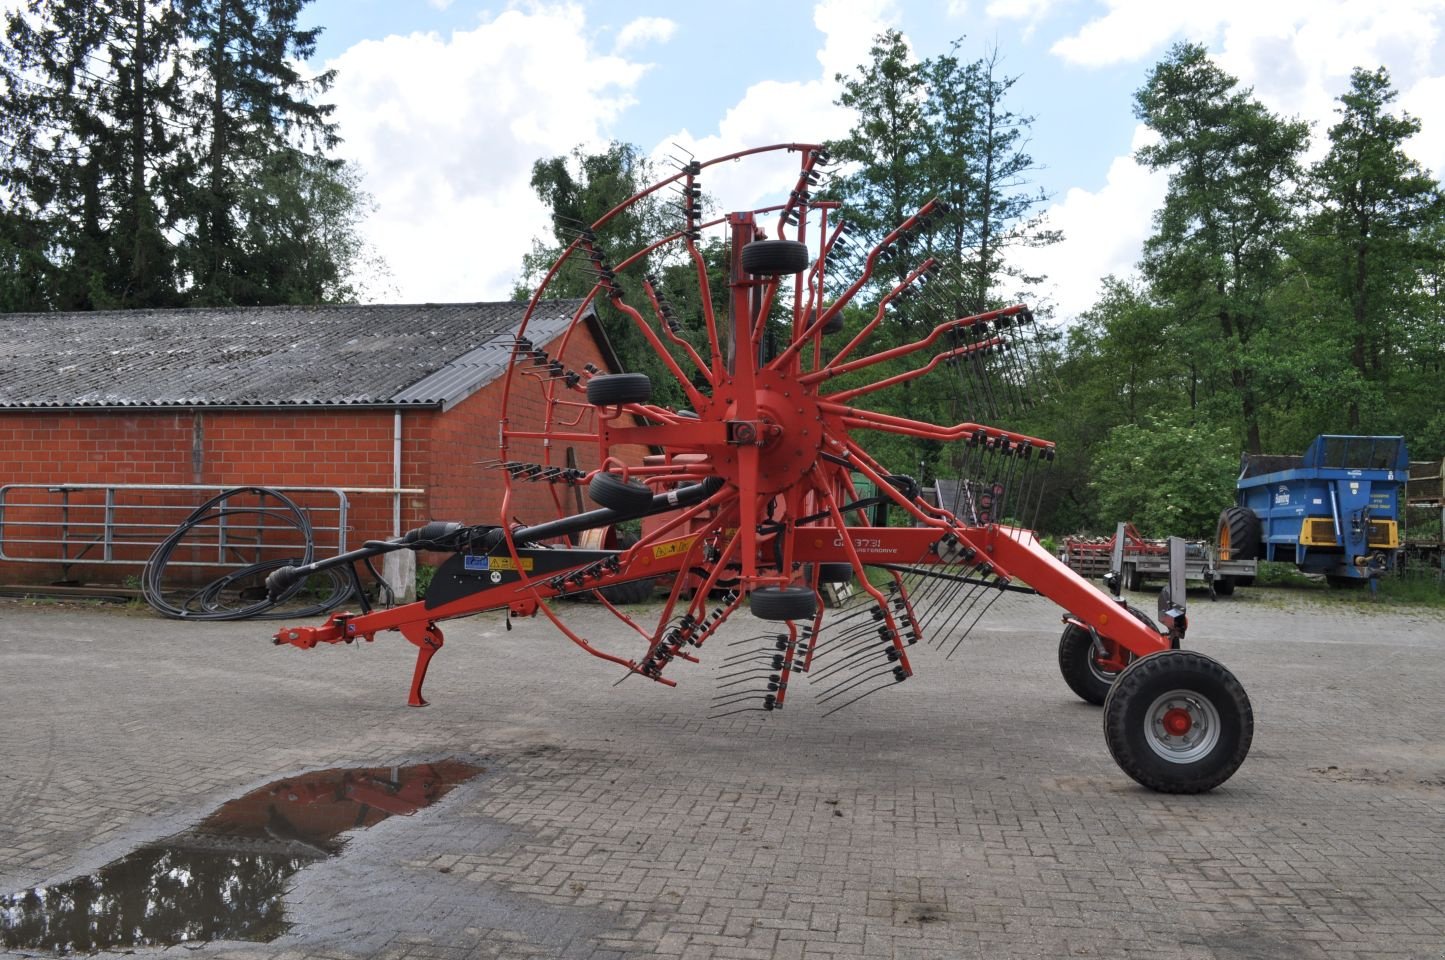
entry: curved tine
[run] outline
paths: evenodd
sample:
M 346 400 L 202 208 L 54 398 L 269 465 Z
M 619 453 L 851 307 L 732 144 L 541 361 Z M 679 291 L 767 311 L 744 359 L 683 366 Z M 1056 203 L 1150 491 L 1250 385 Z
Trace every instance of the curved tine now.
M 753 699 L 765 699 L 769 696 L 773 695 L 771 691 L 765 691 L 761 693 L 754 691 L 744 691 L 714 698 L 709 709 L 717 709 L 727 707 Z
M 720 682 L 717 687 L 728 687 L 751 681 L 761 677 L 765 678 L 781 671 L 782 667 L 775 669 L 770 667 L 761 669 L 756 668 L 749 670 L 731 673 L 720 674 L 719 678 L 728 678 L 726 682 Z
M 765 641 L 787 635 L 781 634 L 773 634 L 762 634 L 733 641 L 728 642 L 725 646 L 729 647 L 741 645 L 741 644 L 751 642 Z
M 1004 591 L 998 590 L 990 600 L 979 611 L 967 628 L 960 634 L 954 645 L 945 655 L 945 659 L 951 658 L 991 606 L 1003 595 Z
M 889 666 L 882 670 L 858 676 L 853 682 L 840 684 L 831 689 L 824 695 L 819 697 L 817 702 L 823 704 L 872 679 L 876 679 L 886 675 L 891 675 L 895 667 Z
M 879 691 L 895 686 L 899 682 L 896 678 L 890 683 L 883 683 L 869 689 L 855 697 L 827 711 L 823 715 L 825 718 L 858 702 L 868 696 Z
M 877 636 L 876 631 L 871 624 L 864 627 L 856 628 L 848 633 L 830 636 L 814 645 L 814 649 L 821 654 L 830 654 L 835 650 L 852 648 L 866 637 Z
M 755 712 L 760 712 L 764 713 L 773 712 L 762 706 L 756 707 L 748 707 L 720 713 L 709 713 L 709 719 L 719 719 L 744 713 Z M 767 697 L 765 695 L 756 699 L 765 701 Z
M 886 656 L 886 651 L 894 648 L 891 641 L 881 641 L 878 645 L 857 650 L 848 655 L 845 659 L 829 663 L 826 668 L 813 676 L 815 681 L 822 682 L 829 677 L 837 674 L 847 667 L 851 669 L 857 667 L 867 659 L 868 655 L 875 654 Z

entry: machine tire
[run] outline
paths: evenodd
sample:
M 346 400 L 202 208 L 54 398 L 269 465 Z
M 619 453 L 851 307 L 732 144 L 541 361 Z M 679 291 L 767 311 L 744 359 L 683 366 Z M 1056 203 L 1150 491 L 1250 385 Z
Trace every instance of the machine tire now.
M 1059 644 L 1058 654 L 1061 673 L 1068 687 L 1085 702 L 1098 706 L 1103 704 L 1118 674 L 1099 668 L 1092 656 L 1093 640 L 1090 632 L 1070 623 L 1065 625 Z
M 755 276 L 775 276 L 795 274 L 807 269 L 810 261 L 810 254 L 806 244 L 798 241 L 777 239 L 779 240 L 758 240 L 747 244 L 742 248 L 741 261 L 743 270 Z
M 1235 593 L 1236 582 L 1235 578 L 1227 575 L 1222 575 L 1216 577 L 1213 581 L 1213 587 L 1214 593 L 1218 596 L 1231 596 Z
M 1220 560 L 1251 560 L 1260 558 L 1263 539 L 1262 524 L 1257 514 L 1249 507 L 1231 506 L 1220 513 L 1216 537 Z
M 623 514 L 636 515 L 644 512 L 651 506 L 653 494 L 646 486 L 625 480 L 617 475 L 606 472 L 601 472 L 594 475 L 588 486 L 589 497 L 599 505 L 619 512 Z
M 609 602 L 616 606 L 630 605 L 645 602 L 652 598 L 655 588 L 655 578 L 647 578 L 613 585 L 599 589 L 597 592 Z
M 1092 657 L 1092 635 L 1087 631 L 1069 622 L 1065 627 L 1059 643 L 1059 663 L 1061 672 L 1066 683 L 1073 692 L 1086 702 L 1098 706 L 1103 704 L 1118 674 L 1099 667 Z M 1157 632 L 1157 626 L 1143 611 L 1131 606 L 1126 606 L 1127 612 Z
M 817 565 L 819 583 L 828 583 L 832 584 L 851 583 L 854 578 L 854 570 L 851 563 L 837 562 L 825 562 Z
M 810 588 L 797 586 L 782 587 L 764 587 L 753 591 L 749 598 L 750 611 L 756 618 L 769 621 L 810 620 L 815 616 L 817 607 L 817 596 Z
M 656 578 L 648 578 L 623 582 L 594 591 L 615 606 L 630 605 L 644 602 L 651 599 L 655 590 Z M 625 550 L 636 544 L 638 538 L 632 534 L 619 532 L 615 535 L 615 549 Z
M 640 403 L 650 401 L 652 394 L 651 380 L 646 373 L 620 373 L 595 376 L 588 381 L 586 388 L 588 402 L 595 406 L 607 406 L 630 403 Z
M 1109 751 L 1122 770 L 1145 787 L 1162 793 L 1191 794 L 1207 791 L 1226 781 L 1246 759 L 1253 736 L 1253 709 L 1241 684 L 1224 665 L 1195 651 L 1162 651 L 1136 660 L 1120 673 L 1105 701 L 1103 715 L 1104 731 Z
M 1126 589 L 1132 592 L 1142 591 L 1145 578 L 1136 564 L 1124 564 L 1124 585 Z

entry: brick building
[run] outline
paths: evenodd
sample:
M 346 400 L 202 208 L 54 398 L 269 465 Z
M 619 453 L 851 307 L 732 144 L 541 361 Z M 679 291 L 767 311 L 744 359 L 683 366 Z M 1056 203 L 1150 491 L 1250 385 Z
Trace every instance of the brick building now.
M 353 546 L 435 518 L 494 523 L 501 517 L 501 475 L 478 464 L 496 455 L 506 370 L 525 304 L 505 303 L 197 309 L 0 315 L 0 556 L 42 558 L 54 552 L 55 529 L 25 528 L 45 512 L 24 504 L 45 501 L 55 516 L 54 489 L 74 485 L 67 502 L 99 507 L 99 494 L 81 484 L 179 484 L 421 491 L 400 497 L 382 493 L 350 495 L 347 542 Z M 594 314 L 567 334 L 580 300 L 546 302 L 529 321 L 527 338 L 576 370 L 588 363 L 615 372 L 617 362 Z M 514 427 L 526 428 L 520 418 L 541 418 L 543 392 L 537 379 L 515 376 L 508 408 Z M 552 517 L 555 509 L 545 484 L 519 485 L 509 513 L 528 519 Z M 54 566 L 0 562 L 0 583 L 55 578 Z M 98 580 L 136 572 L 88 569 L 82 578 Z M 585 468 L 595 465 L 595 450 L 577 449 L 577 462 Z M 513 458 L 536 459 L 531 451 L 512 449 Z

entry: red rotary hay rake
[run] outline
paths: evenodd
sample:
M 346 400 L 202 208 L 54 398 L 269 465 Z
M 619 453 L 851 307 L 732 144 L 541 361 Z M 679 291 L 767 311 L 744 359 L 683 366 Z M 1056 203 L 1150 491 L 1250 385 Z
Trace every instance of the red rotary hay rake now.
M 308 573 L 400 549 L 448 552 L 422 603 L 332 616 L 321 626 L 282 629 L 275 642 L 310 648 L 397 630 L 419 648 L 409 702 L 420 707 L 427 665 L 444 640 L 438 622 L 487 610 L 544 615 L 579 648 L 666 686 L 746 603 L 753 617 L 779 625 L 760 636 L 730 640 L 715 713 L 780 709 L 804 678 L 832 711 L 913 676 L 910 648 L 921 639 L 953 650 L 994 599 L 1011 590 L 1041 593 L 1068 611 L 1058 657 L 1067 684 L 1085 700 L 1103 705 L 1107 745 L 1119 765 L 1142 784 L 1166 792 L 1203 792 L 1228 779 L 1243 761 L 1252 737 L 1252 708 L 1238 681 L 1216 660 L 1177 648 L 1185 626 L 1182 610 L 1165 611 L 1166 631 L 1082 579 L 1048 553 L 1020 522 L 1035 512 L 1054 444 L 973 420 L 940 426 L 859 406 L 873 392 L 941 377 L 953 385 L 956 408 L 981 421 L 1027 404 L 1039 345 L 1033 317 L 1022 305 L 957 318 L 961 280 L 936 259 L 913 253 L 949 213 L 935 200 L 877 239 L 851 237 L 835 202 L 813 199 L 828 155 L 817 145 L 784 144 L 691 162 L 578 232 L 534 294 L 528 317 L 562 270 L 584 269 L 594 282 L 591 294 L 551 353 L 517 330 L 493 466 L 507 489 L 497 523 L 473 525 L 433 522 L 400 538 L 309 565 L 282 568 L 269 581 L 274 596 Z M 788 194 L 778 204 L 710 219 L 703 211 L 701 178 L 716 165 L 790 157 L 800 161 Z M 673 384 L 656 384 L 644 373 L 605 374 L 573 360 L 592 306 L 604 301 L 650 345 Z M 944 445 L 955 478 L 938 482 L 939 497 L 926 499 L 916 482 L 873 459 L 855 437 L 868 430 Z M 597 237 L 610 220 L 666 187 L 680 192 L 678 229 L 638 250 L 606 251 Z M 593 614 L 585 631 L 569 624 L 563 597 L 594 596 L 635 648 L 630 654 L 605 649 Z M 643 275 L 648 258 L 682 264 L 696 318 L 686 327 L 655 275 Z M 640 622 L 613 602 L 623 584 L 673 584 L 654 621 Z M 866 349 L 891 311 L 932 317 L 914 341 L 869 354 Z M 555 515 L 512 521 L 514 492 L 536 482 L 548 485 Z M 704 235 L 724 239 L 730 263 L 725 288 L 715 289 L 702 250 Z M 822 584 L 856 582 L 855 602 L 828 612 L 818 600 Z M 619 547 L 614 524 L 646 518 L 642 538 Z M 512 404 L 541 390 L 542 418 L 513 416 Z M 599 470 L 580 470 L 572 453 L 596 449 Z M 843 336 L 845 306 L 862 312 L 862 328 Z M 905 515 L 910 526 L 885 525 L 889 509 Z M 597 508 L 582 509 L 582 486 Z

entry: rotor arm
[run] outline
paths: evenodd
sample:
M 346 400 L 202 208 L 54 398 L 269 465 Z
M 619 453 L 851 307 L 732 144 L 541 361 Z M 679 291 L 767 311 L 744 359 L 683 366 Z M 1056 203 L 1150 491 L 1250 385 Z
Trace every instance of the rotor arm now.
M 917 212 L 884 237 L 868 255 L 858 278 L 823 312 L 814 321 L 813 325 L 820 328 L 840 312 L 872 278 L 878 262 L 884 251 L 895 242 L 932 217 L 942 204 L 935 198 L 929 201 Z M 808 339 L 804 337 L 796 339 L 770 365 L 776 369 L 784 369 Z
M 829 395 L 825 399 L 835 402 L 851 401 L 857 397 L 908 381 L 915 379 L 932 371 L 942 362 L 956 360 L 973 354 L 985 352 L 1004 342 L 999 338 L 992 339 L 951 349 L 938 354 L 925 364 L 908 371 L 852 389 Z
M 964 330 L 996 319 L 1026 312 L 1027 308 L 1022 305 L 1015 305 L 1007 308 L 947 321 L 938 325 L 925 338 L 845 363 L 830 365 L 798 378 L 802 384 L 813 384 L 876 364 L 930 348 L 947 333 Z M 1003 343 L 1002 338 L 995 337 L 962 346 L 994 347 Z
M 1038 448 L 1048 458 L 1054 449 L 1054 444 L 1043 440 L 977 423 L 965 422 L 949 427 L 944 427 L 921 421 L 856 408 L 823 399 L 818 406 L 825 413 L 841 416 L 846 426 L 864 429 L 872 429 L 945 442 L 963 440 L 976 440 L 980 442 L 994 442 L 1005 441 L 1009 444 Z

